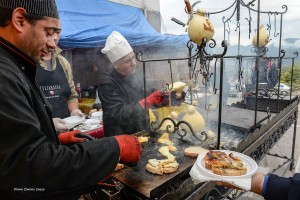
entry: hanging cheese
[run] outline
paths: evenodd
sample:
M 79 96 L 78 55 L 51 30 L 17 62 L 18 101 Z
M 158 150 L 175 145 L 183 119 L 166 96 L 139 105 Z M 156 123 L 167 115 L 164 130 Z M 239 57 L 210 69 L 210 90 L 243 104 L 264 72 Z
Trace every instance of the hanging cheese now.
M 150 123 L 151 125 L 151 123 L 156 121 L 156 118 L 152 110 L 153 109 L 149 109 L 149 113 Z
M 190 105 L 188 108 L 188 112 L 183 116 L 182 120 L 188 122 L 192 127 L 195 133 L 203 132 L 205 127 L 205 122 L 203 117 L 202 116 L 196 109 L 193 105 Z M 181 128 L 185 129 L 186 131 L 191 132 L 188 126 L 184 124 L 181 124 Z
M 181 93 L 186 85 L 186 83 L 182 82 L 175 82 L 175 84 L 174 82 L 172 86 L 172 84 L 168 87 L 171 88 L 171 92 L 175 91 L 177 93 Z
M 253 38 L 252 43 L 254 46 L 263 47 L 264 47 L 268 44 L 269 40 L 269 37 L 267 32 L 265 28 L 264 29 L 264 25 L 261 24 L 259 28 L 259 39 L 257 42 L 257 31 L 255 34 Z
M 167 126 L 170 125 L 169 130 L 169 131 L 173 132 L 174 130 L 174 124 L 171 122 L 173 121 L 167 120 L 166 121 L 165 120 L 160 128 L 160 130 L 167 130 Z M 168 118 L 170 118 L 174 120 L 176 125 L 177 123 L 178 116 L 176 112 L 172 111 L 167 117 Z

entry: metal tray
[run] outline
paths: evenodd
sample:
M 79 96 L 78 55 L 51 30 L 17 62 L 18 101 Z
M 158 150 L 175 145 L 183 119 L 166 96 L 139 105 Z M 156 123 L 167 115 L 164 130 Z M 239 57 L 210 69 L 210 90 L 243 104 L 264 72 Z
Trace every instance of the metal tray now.
M 177 171 L 173 173 L 169 174 L 159 175 L 155 175 L 146 171 L 145 167 L 148 162 L 148 160 L 153 158 L 160 159 L 165 159 L 165 157 L 160 154 L 157 150 L 163 145 L 158 143 L 157 139 L 162 135 L 160 134 L 148 131 L 143 131 L 134 135 L 141 136 L 150 136 L 149 141 L 143 145 L 143 153 L 141 158 L 137 165 L 133 167 L 126 167 L 123 169 L 113 173 L 113 177 L 124 184 L 125 186 L 129 187 L 140 194 L 144 198 L 151 198 L 168 188 L 171 183 L 175 180 L 179 179 L 183 176 L 187 174 L 190 170 L 196 159 L 188 157 L 184 155 L 183 151 L 186 147 L 191 145 L 189 142 L 181 141 L 177 138 L 170 136 L 170 140 L 176 145 L 177 151 L 175 152 L 171 152 L 176 158 L 177 162 L 179 163 L 179 167 Z

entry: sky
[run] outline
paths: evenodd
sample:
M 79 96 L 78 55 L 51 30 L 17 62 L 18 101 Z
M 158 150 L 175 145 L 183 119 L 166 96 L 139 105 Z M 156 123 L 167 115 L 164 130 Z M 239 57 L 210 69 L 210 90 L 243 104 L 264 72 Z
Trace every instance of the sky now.
M 282 15 L 283 23 L 282 39 L 289 38 L 300 38 L 300 0 L 260 0 L 260 5 L 261 11 L 272 12 L 278 11 L 276 12 L 282 13 L 286 11 L 282 6 L 287 5 L 287 12 Z M 188 14 L 186 14 L 184 10 L 185 6 L 184 0 L 160 0 L 160 9 L 162 17 L 162 33 L 174 34 L 176 35 L 183 34 L 187 34 L 187 26 L 183 27 L 170 20 L 173 17 L 185 23 L 188 21 Z M 257 15 L 255 12 L 251 12 L 252 21 L 251 25 L 252 29 L 249 40 L 249 29 L 248 22 L 245 18 L 249 18 L 249 13 L 247 8 L 241 6 L 240 28 L 241 32 L 241 45 L 247 45 L 252 44 L 252 39 L 257 28 Z M 219 45 L 224 38 L 224 27 L 222 18 L 227 19 L 233 13 L 233 9 L 229 9 L 228 11 L 217 14 L 210 15 L 211 22 L 214 26 L 215 32 L 214 38 Z M 207 12 L 211 13 L 223 10 L 233 4 L 235 0 L 201 0 L 200 3 L 196 4 L 193 10 L 195 11 L 199 8 L 203 8 Z M 271 40 L 270 43 L 278 44 L 280 36 L 274 37 L 280 30 L 280 21 L 281 15 L 271 14 L 270 16 L 271 28 L 270 36 Z M 238 31 L 235 31 L 237 26 L 236 13 L 231 19 L 229 23 L 230 33 L 230 37 L 226 37 L 230 44 L 237 44 L 238 38 Z M 266 29 L 269 22 L 269 14 L 260 14 L 260 24 L 263 24 Z M 258 0 L 254 1 L 253 9 L 257 9 Z M 197 2 L 197 0 L 189 0 L 192 5 Z M 300 46 L 300 39 L 295 45 Z M 250 2 L 249 0 L 243 0 L 246 4 Z M 282 44 L 283 45 L 290 45 L 288 44 Z

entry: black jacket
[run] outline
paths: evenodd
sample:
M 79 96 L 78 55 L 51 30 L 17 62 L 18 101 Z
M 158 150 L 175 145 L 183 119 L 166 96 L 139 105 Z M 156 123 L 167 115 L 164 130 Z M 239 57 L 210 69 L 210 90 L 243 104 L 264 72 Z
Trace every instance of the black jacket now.
M 144 92 L 143 81 L 139 79 L 138 74 L 133 74 L 127 77 L 123 77 L 116 72 L 116 69 L 111 72 L 106 74 L 103 79 L 99 85 L 98 89 L 98 93 L 101 103 L 102 103 L 103 115 L 104 132 L 105 136 L 109 136 L 123 134 L 132 134 L 149 128 L 149 114 L 147 114 L 138 102 L 144 98 Z
M 274 175 L 271 174 L 268 179 L 265 195 L 264 194 L 265 199 L 270 200 L 300 200 L 300 173 L 296 173 L 293 177 L 287 178 L 281 177 Z
M 52 121 L 50 105 L 45 99 L 35 82 L 35 77 L 36 63 L 22 52 L 0 37 L 0 199 L 53 199 L 67 199 L 87 192 L 93 190 L 97 187 L 97 182 L 103 179 L 113 171 L 119 159 L 119 147 L 115 138 L 105 138 L 100 140 L 77 144 L 70 146 L 60 145 Z

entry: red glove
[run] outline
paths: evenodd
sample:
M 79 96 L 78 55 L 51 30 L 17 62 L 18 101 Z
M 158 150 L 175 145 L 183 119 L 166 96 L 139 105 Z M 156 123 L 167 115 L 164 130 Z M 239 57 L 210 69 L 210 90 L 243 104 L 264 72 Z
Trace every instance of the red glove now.
M 77 130 L 75 130 L 73 131 L 60 133 L 58 137 L 61 143 L 61 144 L 76 143 L 85 142 L 85 139 L 83 138 L 76 137 L 76 135 L 81 131 Z
M 146 107 L 147 109 L 152 106 L 160 107 L 169 105 L 169 95 L 165 94 L 161 91 L 156 91 L 151 94 L 146 98 L 142 100 L 139 102 L 142 107 L 145 108 L 145 101 L 146 103 Z
M 140 159 L 142 152 L 142 148 L 140 143 L 139 142 L 137 137 L 136 136 L 128 135 L 117 135 L 119 136 L 114 136 L 116 139 L 119 145 L 120 151 L 120 163 L 135 163 Z

